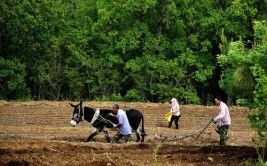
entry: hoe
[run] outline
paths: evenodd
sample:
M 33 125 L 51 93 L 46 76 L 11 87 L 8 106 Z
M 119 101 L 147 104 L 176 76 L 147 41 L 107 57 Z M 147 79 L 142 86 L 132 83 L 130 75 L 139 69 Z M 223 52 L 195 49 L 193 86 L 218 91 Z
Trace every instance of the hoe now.
M 210 124 L 212 121 L 209 121 L 209 122 L 202 130 L 196 138 L 195 140 L 197 140 L 199 137 Z

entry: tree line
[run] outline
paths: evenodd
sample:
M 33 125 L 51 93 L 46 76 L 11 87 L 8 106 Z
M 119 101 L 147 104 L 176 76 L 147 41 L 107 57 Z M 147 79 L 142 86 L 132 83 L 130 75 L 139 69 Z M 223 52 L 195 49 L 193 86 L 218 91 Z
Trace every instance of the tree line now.
M 255 33 L 254 27 L 259 23 L 265 25 L 267 1 L 253 0 L 201 0 L 197 1 L 185 0 L 148 0 L 144 1 L 136 0 L 59 0 L 55 1 L 47 0 L 2 0 L 0 6 L 0 99 L 9 100 L 76 100 L 81 98 L 87 100 L 143 101 L 163 102 L 175 96 L 183 103 L 209 104 L 215 95 L 226 95 L 229 100 L 243 98 L 251 100 L 256 83 L 253 75 L 250 73 L 249 77 L 241 77 L 237 85 L 233 77 L 233 72 L 237 75 L 247 71 L 246 64 L 239 69 L 238 65 L 243 62 L 238 59 L 233 59 L 226 62 L 221 54 L 237 56 L 235 50 L 231 54 L 231 49 L 236 49 L 229 41 L 239 41 L 244 49 L 254 49 Z M 249 63 L 255 63 L 254 59 L 248 59 Z M 262 65 L 263 69 L 266 74 L 266 66 Z M 251 51 L 243 51 L 245 55 Z M 228 38 L 227 42 L 222 37 Z M 233 44 L 237 47 L 237 43 Z

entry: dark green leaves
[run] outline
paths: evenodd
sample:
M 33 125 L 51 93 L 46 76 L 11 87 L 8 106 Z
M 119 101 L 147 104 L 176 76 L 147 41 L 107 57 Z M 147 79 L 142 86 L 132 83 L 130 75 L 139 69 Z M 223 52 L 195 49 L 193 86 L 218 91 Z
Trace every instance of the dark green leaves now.
M 0 55 L 7 61 L 15 61 L 19 64 L 23 64 L 24 77 L 20 77 L 29 91 L 24 97 L 29 98 L 56 100 L 85 98 L 91 100 L 105 98 L 105 100 L 114 99 L 132 101 L 151 101 L 155 102 L 166 101 L 171 97 L 176 97 L 183 103 L 210 103 L 204 100 L 210 96 L 217 95 L 219 71 L 215 70 L 217 66 L 217 60 L 215 56 L 220 53 L 219 47 L 221 30 L 224 29 L 225 37 L 238 39 L 240 35 L 245 39 L 253 40 L 252 20 L 264 17 L 266 2 L 250 1 L 238 1 L 234 0 L 226 1 L 217 1 L 203 0 L 199 1 L 183 0 L 179 1 L 171 0 L 92 0 L 88 1 L 80 0 L 39 1 L 31 0 L 0 1 Z M 230 50 L 247 52 L 246 50 L 238 45 L 223 43 L 222 53 L 227 55 L 230 47 L 236 47 Z M 233 74 L 232 70 L 223 72 L 222 76 L 230 80 L 219 83 L 229 87 L 234 92 L 238 87 L 232 88 L 229 83 L 233 78 L 229 73 Z M 258 43 L 262 39 L 260 34 L 264 31 L 264 22 L 254 22 L 255 26 L 263 27 L 254 32 Z M 244 66 L 233 72 L 237 75 L 244 75 L 248 79 L 248 68 Z M 220 63 L 226 61 L 223 67 L 227 68 L 231 60 L 220 59 Z M 229 52 L 235 61 L 239 61 L 238 57 L 234 56 L 235 52 Z M 244 85 L 243 77 L 239 77 L 239 83 Z M 5 65 L 2 70 L 14 70 Z M 7 95 L 3 94 L 3 98 L 10 99 Z M 267 59 L 261 56 L 261 62 Z M 249 86 L 255 82 L 249 80 Z M 2 85 L 7 85 L 6 79 Z M 267 52 L 262 48 L 261 53 Z M 257 60 L 257 55 L 252 57 Z

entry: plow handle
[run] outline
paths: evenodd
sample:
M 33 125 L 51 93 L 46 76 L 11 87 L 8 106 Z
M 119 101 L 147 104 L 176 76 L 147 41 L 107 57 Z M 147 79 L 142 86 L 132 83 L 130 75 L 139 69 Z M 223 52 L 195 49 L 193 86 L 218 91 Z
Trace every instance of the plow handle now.
M 209 122 L 203 129 L 196 138 L 195 140 L 197 140 L 199 137 L 210 124 L 211 123 L 213 122 L 211 121 L 209 121 Z

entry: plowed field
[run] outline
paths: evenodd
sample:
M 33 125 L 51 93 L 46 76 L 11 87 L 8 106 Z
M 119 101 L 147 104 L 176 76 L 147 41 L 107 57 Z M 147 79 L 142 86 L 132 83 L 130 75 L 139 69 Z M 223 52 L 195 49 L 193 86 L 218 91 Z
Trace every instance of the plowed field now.
M 179 130 L 174 129 L 174 123 L 172 128 L 167 128 L 167 122 L 164 118 L 164 114 L 168 112 L 169 108 L 169 104 L 165 103 L 119 103 L 122 109 L 134 108 L 139 110 L 144 114 L 145 122 L 145 129 L 147 136 L 144 143 L 138 143 L 134 142 L 135 138 L 133 134 L 133 142 L 128 144 L 124 143 L 118 144 L 110 143 L 106 143 L 103 133 L 100 133 L 93 142 L 85 142 L 92 129 L 88 122 L 82 122 L 76 128 L 71 127 L 70 122 L 73 109 L 70 107 L 69 102 L 52 102 L 48 101 L 28 102 L 12 102 L 0 101 L 0 165 L 97 165 L 101 166 L 124 165 L 224 165 L 244 165 L 251 162 L 257 158 L 257 153 L 251 140 L 256 136 L 255 132 L 248 128 L 248 122 L 246 118 L 248 110 L 242 107 L 229 107 L 232 120 L 232 124 L 229 130 L 230 139 L 228 141 L 226 146 L 218 146 L 219 137 L 214 130 L 216 124 L 211 124 L 199 138 L 195 140 L 196 137 L 212 117 L 216 116 L 218 112 L 217 106 L 181 105 L 181 112 L 182 116 L 179 123 Z M 84 102 L 84 106 L 89 106 L 95 108 L 111 108 L 113 102 Z M 116 132 L 111 130 L 110 135 L 113 136 Z

